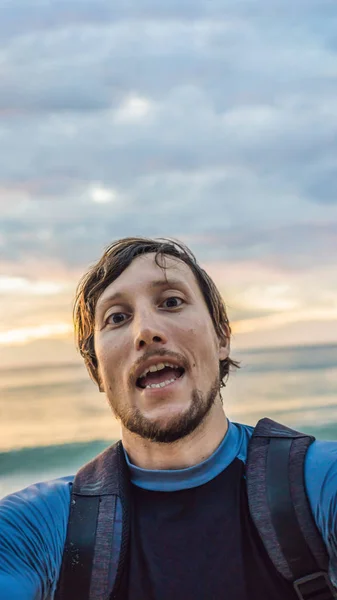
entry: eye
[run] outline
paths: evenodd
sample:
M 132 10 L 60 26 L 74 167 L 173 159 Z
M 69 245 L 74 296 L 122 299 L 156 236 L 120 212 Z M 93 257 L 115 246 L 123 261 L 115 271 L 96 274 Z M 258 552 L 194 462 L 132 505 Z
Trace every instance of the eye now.
M 167 303 L 167 308 L 176 308 L 180 306 L 184 301 L 179 297 L 172 296 L 164 300 L 163 304 Z
M 123 323 L 126 319 L 127 315 L 126 313 L 118 312 L 114 313 L 112 313 L 108 316 L 106 320 L 106 324 L 113 325 L 119 325 Z

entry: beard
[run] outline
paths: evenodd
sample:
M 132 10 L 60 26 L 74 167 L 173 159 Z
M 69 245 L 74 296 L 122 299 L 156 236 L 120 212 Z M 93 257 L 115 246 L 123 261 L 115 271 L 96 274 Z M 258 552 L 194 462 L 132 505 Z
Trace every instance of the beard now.
M 153 442 L 170 444 L 185 437 L 198 428 L 210 411 L 215 402 L 220 390 L 220 380 L 218 375 L 207 394 L 203 394 L 201 391 L 196 389 L 192 391 L 190 405 L 184 412 L 169 419 L 163 424 L 161 419 L 151 420 L 144 416 L 138 408 L 130 408 L 122 407 L 109 398 L 109 403 L 115 416 L 127 430 L 138 435 L 143 438 Z

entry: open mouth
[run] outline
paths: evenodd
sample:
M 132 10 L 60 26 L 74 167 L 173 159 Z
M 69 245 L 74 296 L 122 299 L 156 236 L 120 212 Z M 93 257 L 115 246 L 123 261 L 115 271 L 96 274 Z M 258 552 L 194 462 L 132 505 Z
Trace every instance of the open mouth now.
M 151 372 L 146 373 L 146 375 L 138 378 L 136 382 L 137 388 L 142 389 L 151 389 L 162 388 L 167 386 L 173 383 L 184 375 L 185 371 L 184 367 L 176 367 L 165 365 L 164 368 Z

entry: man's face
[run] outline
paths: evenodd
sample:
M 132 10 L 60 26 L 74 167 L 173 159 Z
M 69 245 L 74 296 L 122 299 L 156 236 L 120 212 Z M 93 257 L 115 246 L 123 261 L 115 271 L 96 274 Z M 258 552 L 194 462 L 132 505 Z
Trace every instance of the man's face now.
M 191 433 L 202 421 L 216 402 L 220 402 L 219 361 L 228 357 L 228 347 L 220 344 L 210 315 L 201 291 L 191 269 L 184 263 L 169 256 L 165 257 L 166 272 L 155 263 L 155 253 L 149 253 L 134 259 L 121 275 L 104 290 L 96 305 L 94 341 L 101 387 L 106 393 L 112 409 L 124 428 L 152 441 L 172 442 Z

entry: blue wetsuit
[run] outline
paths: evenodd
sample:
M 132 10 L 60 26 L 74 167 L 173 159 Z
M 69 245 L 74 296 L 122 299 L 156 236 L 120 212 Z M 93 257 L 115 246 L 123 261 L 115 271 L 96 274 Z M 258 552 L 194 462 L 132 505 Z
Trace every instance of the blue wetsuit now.
M 66 533 L 71 489 L 73 477 L 69 476 L 55 480 L 36 484 L 16 493 L 9 495 L 0 502 L 0 600 L 52 600 L 59 575 Z M 330 557 L 330 576 L 337 587 L 337 442 L 315 441 L 308 450 L 305 466 L 305 483 L 314 518 L 326 544 Z M 200 464 L 187 469 L 154 471 L 141 469 L 129 464 L 132 483 L 144 489 L 169 492 L 196 487 L 209 482 L 230 465 L 236 457 L 245 462 L 249 439 L 254 428 L 245 425 L 229 423 L 228 433 L 213 455 Z

